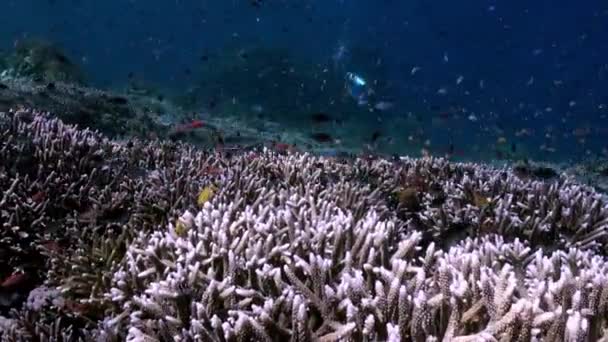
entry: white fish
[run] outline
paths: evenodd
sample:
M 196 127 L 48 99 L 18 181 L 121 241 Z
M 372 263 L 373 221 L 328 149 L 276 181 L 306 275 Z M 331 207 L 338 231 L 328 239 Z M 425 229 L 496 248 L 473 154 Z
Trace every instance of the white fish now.
M 532 52 L 534 56 L 536 56 L 540 55 L 543 51 L 543 50 L 539 48 L 539 49 L 532 50 L 534 51 Z
M 384 111 L 392 109 L 394 107 L 394 103 L 386 101 L 380 101 L 374 105 L 374 108 L 377 110 Z
M 443 88 L 439 88 L 437 92 L 437 94 L 444 95 L 446 95 L 448 91 L 447 90 L 445 87 L 441 87 Z
M 414 66 L 411 70 L 411 75 L 413 75 L 417 73 L 417 72 L 422 68 L 418 66 Z
M 475 122 L 479 119 L 473 114 L 471 114 L 468 116 L 468 120 L 474 122 Z
M 458 86 L 464 79 L 465 78 L 461 75 L 457 78 L 456 83 Z
M 443 61 L 447 63 L 449 61 L 448 54 L 446 53 L 444 53 L 443 57 Z
M 576 102 L 574 101 L 570 101 L 569 104 L 570 107 L 574 107 L 576 104 Z
M 251 106 L 251 109 L 253 112 L 258 114 L 263 112 L 263 106 L 259 105 L 260 104 L 255 104 Z
M 480 80 L 479 82 L 479 86 L 482 90 L 483 88 L 484 90 L 485 84 L 484 80 Z
M 526 84 L 529 86 L 533 84 L 534 82 L 534 77 L 532 76 L 527 82 Z

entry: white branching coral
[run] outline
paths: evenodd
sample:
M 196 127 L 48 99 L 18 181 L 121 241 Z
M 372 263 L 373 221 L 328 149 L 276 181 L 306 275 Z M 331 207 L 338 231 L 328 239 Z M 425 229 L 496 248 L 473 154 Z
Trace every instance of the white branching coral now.
M 454 164 L 441 159 L 363 160 L 337 160 L 301 154 L 280 155 L 269 151 L 250 151 L 231 156 L 213 155 L 182 146 L 183 150 L 158 143 L 128 145 L 115 143 L 91 132 L 83 132 L 34 112 L 10 116 L 0 156 L 11 160 L 16 158 L 14 134 L 23 141 L 35 136 L 34 151 L 58 171 L 37 172 L 49 179 L 49 185 L 39 178 L 35 184 L 12 173 L 0 178 L 4 190 L 0 203 L 3 217 L 15 226 L 48 222 L 46 209 L 22 200 L 24 187 L 55 186 L 53 192 L 65 191 L 62 200 L 83 199 L 97 214 L 66 218 L 65 236 L 80 245 L 67 249 L 66 256 L 50 254 L 49 283 L 57 284 L 76 316 L 86 316 L 86 323 L 68 328 L 51 322 L 36 326 L 37 331 L 68 331 L 99 340 L 176 341 L 358 341 L 362 340 L 415 341 L 580 341 L 608 339 L 608 205 L 593 191 L 562 177 L 551 183 L 517 178 L 509 169 L 499 170 L 475 164 Z M 213 182 L 215 195 L 202 205 L 196 201 L 198 191 Z M 109 182 L 96 184 L 77 174 L 79 166 Z M 18 322 L 32 320 L 26 311 L 11 318 L 21 327 L 33 326 Z M 11 232 L 6 238 L 24 244 L 30 240 Z M 26 215 L 15 215 L 15 208 L 25 208 Z M 100 315 L 91 314 L 91 308 L 102 308 Z M 60 317 L 66 313 L 50 311 L 46 313 Z M 44 140 L 49 151 L 40 150 Z M 58 179 L 60 171 L 69 181 Z M 91 232 L 104 232 L 103 239 Z M 105 158 L 90 158 L 98 152 Z M 58 161 L 63 152 L 70 156 Z M 27 122 L 18 118 L 29 114 Z
M 126 262 L 113 277 L 114 289 L 107 295 L 120 307 L 133 308 L 135 313 L 146 310 L 145 319 L 139 314 L 123 321 L 124 329 L 157 331 L 168 328 L 175 340 L 204 336 L 217 341 L 237 339 L 275 340 L 290 338 L 295 341 L 324 340 L 421 340 L 436 339 L 466 341 L 502 339 L 526 341 L 548 337 L 576 341 L 601 336 L 608 307 L 608 261 L 593 244 L 578 244 L 571 238 L 570 249 L 542 250 L 542 242 L 523 240 L 528 231 L 509 222 L 499 236 L 489 231 L 477 237 L 463 239 L 441 249 L 414 225 L 408 223 L 417 217 L 402 218 L 386 209 L 388 205 L 369 185 L 355 186 L 357 172 L 378 170 L 387 165 L 381 162 L 349 171 L 339 165 L 309 156 L 280 157 L 268 154 L 266 167 L 256 163 L 234 165 L 232 177 L 226 178 L 217 197 L 194 216 L 187 211 L 180 219 L 187 227 L 187 235 L 176 237 L 171 227 L 140 234 L 129 247 Z M 452 203 L 444 205 L 461 219 L 450 219 L 447 213 L 422 211 L 419 217 L 424 222 L 447 214 L 445 225 L 455 221 L 481 224 L 466 217 L 479 217 L 480 208 Z M 473 186 L 482 189 L 498 187 L 483 180 L 501 178 L 477 170 L 479 179 Z M 492 221 L 519 206 L 505 205 L 499 197 Z M 266 169 L 289 170 L 271 181 L 263 174 Z M 334 182 L 321 184 L 319 170 L 337 176 Z M 448 163 L 430 160 L 411 163 L 434 163 L 427 168 L 453 168 Z M 466 184 L 455 186 L 455 193 L 461 193 Z M 533 182 L 518 189 L 537 187 Z M 510 222 L 524 222 L 513 218 Z

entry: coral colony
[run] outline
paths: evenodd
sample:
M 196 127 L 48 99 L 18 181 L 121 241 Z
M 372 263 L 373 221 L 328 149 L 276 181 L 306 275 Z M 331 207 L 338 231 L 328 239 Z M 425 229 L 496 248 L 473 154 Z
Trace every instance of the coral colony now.
M 550 182 L 517 176 L 511 169 L 495 169 L 475 164 L 458 164 L 435 158 L 394 160 L 322 158 L 307 154 L 279 153 L 267 149 L 233 154 L 202 151 L 178 142 L 111 141 L 98 133 L 63 124 L 48 114 L 23 109 L 0 114 L 0 209 L 1 307 L 0 328 L 2 340 L 90 341 L 608 341 L 608 205 L 596 192 L 561 175 Z

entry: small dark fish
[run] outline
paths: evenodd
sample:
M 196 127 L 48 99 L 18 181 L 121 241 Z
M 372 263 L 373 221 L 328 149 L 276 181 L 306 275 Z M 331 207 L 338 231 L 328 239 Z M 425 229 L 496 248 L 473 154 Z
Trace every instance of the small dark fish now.
M 207 55 L 202 55 L 200 58 L 201 61 L 206 62 L 209 60 L 209 56 Z
M 125 105 L 129 102 L 128 101 L 125 97 L 117 96 L 113 96 L 108 99 L 111 103 L 119 105 Z
M 440 112 L 438 115 L 439 118 L 443 120 L 447 120 L 451 118 L 451 116 L 452 116 L 450 112 L 447 112 L 443 111 L 445 112 Z
M 158 96 L 157 94 L 157 100 L 161 102 L 164 101 L 164 96 L 159 94 Z
M 431 105 L 430 108 L 431 111 L 439 111 L 441 107 L 438 105 Z
M 330 134 L 322 132 L 317 132 L 319 133 L 315 133 L 311 134 L 311 137 L 316 141 L 321 143 L 325 143 L 332 142 L 333 140 L 332 136 Z
M 326 113 L 322 112 L 317 112 L 312 114 L 311 115 L 311 120 L 316 123 L 323 123 L 330 122 L 332 118 L 331 117 L 331 116 Z
M 10 88 L 6 85 L 2 83 L 0 83 L 0 89 L 5 90 L 3 89 L 7 89 Z
M 371 137 L 371 142 L 373 143 L 377 141 L 381 136 L 382 135 L 380 131 L 379 130 L 375 130 L 377 131 L 374 131 Z
M 450 143 L 448 149 L 448 154 L 453 155 L 455 150 L 454 145 L 453 143 Z
M 127 74 L 127 78 L 129 79 L 133 79 L 135 76 L 134 72 L 130 72 Z
M 536 177 L 542 179 L 550 179 L 558 176 L 558 173 L 553 169 L 549 167 L 537 167 L 533 170 L 532 174 Z
M 55 53 L 55 56 L 56 60 L 63 64 L 70 64 L 70 62 L 68 58 L 64 55 L 60 53 Z
M 217 143 L 224 146 L 225 142 L 224 138 L 222 134 L 217 134 L 216 139 L 217 139 Z
M 511 152 L 514 153 L 516 152 L 516 145 L 513 141 L 511 144 Z
M 50 82 L 46 85 L 46 89 L 49 90 L 55 90 L 56 88 L 56 86 L 54 82 Z

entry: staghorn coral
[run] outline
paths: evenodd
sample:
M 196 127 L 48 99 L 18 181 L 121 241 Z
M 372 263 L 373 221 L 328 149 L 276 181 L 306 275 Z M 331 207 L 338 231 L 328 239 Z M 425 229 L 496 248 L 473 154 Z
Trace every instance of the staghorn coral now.
M 230 156 L 206 153 L 181 144 L 132 142 L 127 144 L 110 141 L 95 132 L 81 131 L 37 112 L 20 111 L 3 115 L 0 156 L 16 163 L 2 165 L 2 222 L 17 230 L 2 230 L 2 249 L 20 245 L 24 255 L 32 252 L 27 245 L 44 232 L 46 238 L 63 240 L 61 249 L 46 248 L 50 270 L 44 283 L 61 291 L 61 298 L 36 302 L 43 308 L 15 307 L 1 323 L 8 326 L 5 337 L 27 336 L 53 340 L 109 340 L 154 341 L 158 340 L 247 341 L 429 340 L 458 341 L 501 340 L 509 341 L 608 340 L 608 204 L 592 190 L 562 176 L 551 183 L 519 178 L 508 169 L 495 169 L 475 164 L 454 164 L 441 159 L 363 160 L 340 160 L 301 154 L 279 155 L 265 150 Z M 28 211 L 21 209 L 33 190 L 49 192 L 42 207 Z M 200 207 L 195 203 L 199 191 L 211 183 L 218 187 L 214 196 Z M 416 206 L 405 205 L 398 196 L 402 188 L 416 194 Z M 16 257 L 10 264 L 16 268 L 22 260 Z M 60 221 L 47 231 L 51 220 Z
M 199 168 L 190 164 L 178 166 L 182 153 L 193 152 L 193 148 L 175 144 L 155 143 L 151 145 L 136 141 L 113 143 L 98 133 L 67 126 L 43 113 L 21 110 L 14 112 L 0 114 L 0 224 L 0 279 L 16 279 L 16 291 L 2 286 L 0 290 L 0 309 L 3 314 L 24 300 L 32 289 L 43 279 L 51 286 L 61 288 L 68 311 L 77 311 L 88 319 L 97 319 L 107 307 L 102 295 L 108 288 L 113 268 L 123 256 L 127 239 L 137 229 L 156 226 L 167 221 L 175 207 L 184 207 L 190 196 L 184 195 L 189 192 L 194 195 L 202 184 L 215 177 L 204 172 L 209 166 L 204 158 L 200 160 Z M 24 274 L 20 278 L 13 274 Z

